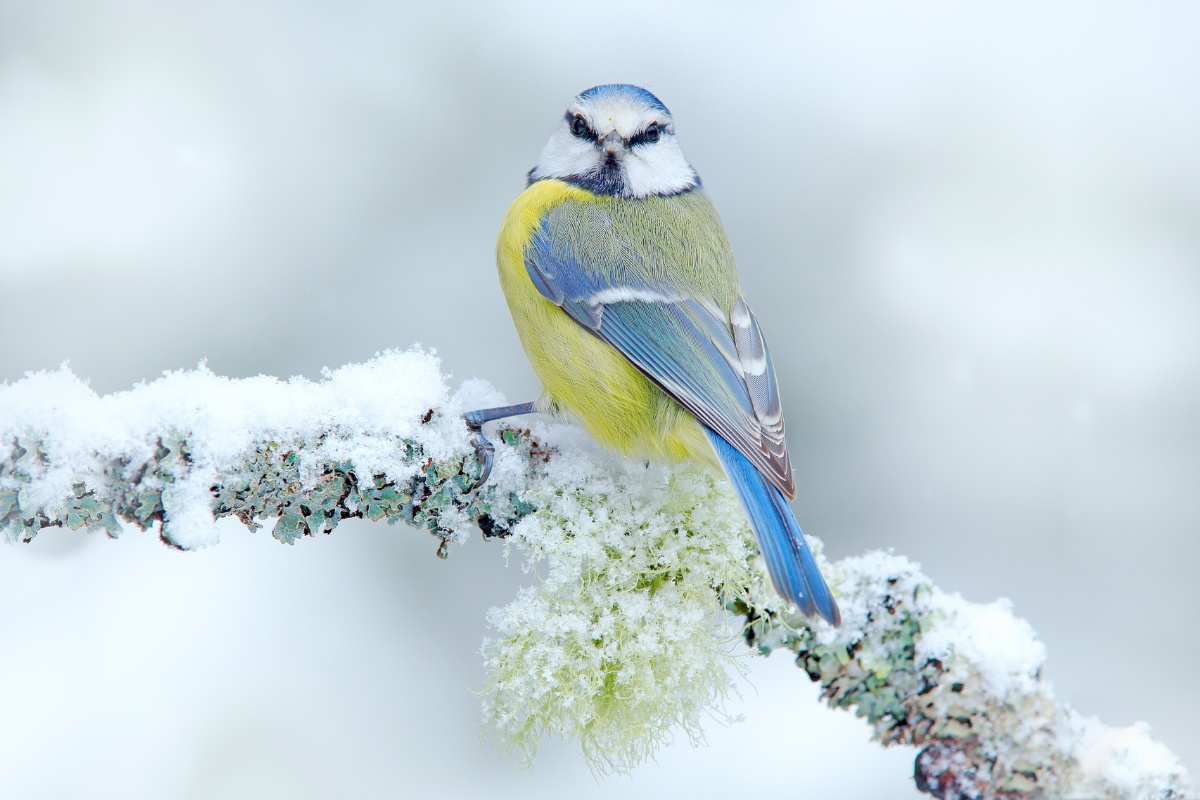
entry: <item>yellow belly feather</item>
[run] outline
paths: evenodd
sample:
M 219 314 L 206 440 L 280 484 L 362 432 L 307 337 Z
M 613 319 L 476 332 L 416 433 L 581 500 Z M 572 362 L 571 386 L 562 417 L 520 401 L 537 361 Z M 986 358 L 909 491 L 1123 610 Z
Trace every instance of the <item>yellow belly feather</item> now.
M 565 200 L 602 203 L 610 200 L 556 180 L 542 180 L 532 185 L 513 202 L 502 225 L 497 247 L 498 274 L 524 350 L 545 389 L 538 402 L 538 411 L 570 415 L 583 424 L 601 445 L 632 456 L 671 461 L 693 458 L 716 464 L 715 455 L 698 420 L 640 372 L 614 348 L 586 331 L 562 310 L 539 293 L 529 277 L 523 255 L 547 211 Z

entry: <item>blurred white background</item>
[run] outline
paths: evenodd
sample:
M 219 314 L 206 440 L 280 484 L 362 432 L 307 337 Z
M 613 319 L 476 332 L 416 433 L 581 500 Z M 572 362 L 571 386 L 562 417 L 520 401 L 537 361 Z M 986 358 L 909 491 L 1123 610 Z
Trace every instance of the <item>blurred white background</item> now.
M 502 216 L 572 95 L 599 82 L 647 84 L 673 109 L 681 142 L 722 213 L 750 297 L 772 345 L 787 411 L 801 522 L 836 557 L 887 547 L 920 561 L 939 584 L 980 602 L 1007 595 L 1048 644 L 1050 676 L 1063 700 L 1114 725 L 1143 720 L 1195 770 L 1200 768 L 1200 682 L 1200 259 L 1200 6 L 1193 3 L 681 3 L 527 4 L 28 2 L 0 1 L 0 381 L 69 362 L 102 393 L 205 359 L 222 375 L 307 375 L 417 341 L 437 348 L 455 377 L 484 376 L 518 402 L 536 394 L 494 275 L 493 242 Z M 855 717 L 818 708 L 812 686 L 782 657 L 751 661 L 740 725 L 713 727 L 709 749 L 679 744 L 629 778 L 592 779 L 572 745 L 548 745 L 532 773 L 513 768 L 476 734 L 485 610 L 510 599 L 524 578 L 496 544 L 473 539 L 442 564 L 424 533 L 349 523 L 329 537 L 288 548 L 230 525 L 217 548 L 181 555 L 136 532 L 117 540 L 48 531 L 29 546 L 0 549 L 0 797 L 93 798 L 716 797 L 737 791 L 834 798 L 911 797 L 911 751 L 877 749 Z

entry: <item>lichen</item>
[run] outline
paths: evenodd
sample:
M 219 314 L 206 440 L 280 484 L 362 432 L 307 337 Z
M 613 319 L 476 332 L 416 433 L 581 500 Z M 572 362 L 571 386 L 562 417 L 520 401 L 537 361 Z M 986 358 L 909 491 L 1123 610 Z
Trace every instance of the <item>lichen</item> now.
M 485 716 L 497 732 L 502 746 L 528 763 L 545 735 L 579 740 L 590 764 L 599 772 L 628 771 L 681 733 L 694 743 L 703 740 L 702 720 L 721 708 L 732 686 L 731 671 L 738 668 L 733 646 L 741 629 L 716 601 L 719 596 L 744 599 L 761 578 L 750 569 L 743 522 L 726 485 L 696 469 L 670 472 L 634 468 L 587 476 L 586 488 L 563 473 L 561 481 L 532 494 L 542 508 L 515 525 L 512 542 L 525 554 L 527 570 L 539 572 L 539 586 L 522 591 L 518 598 L 490 615 L 499 636 L 484 646 L 491 677 L 486 691 Z
M 203 369 L 171 374 L 116 397 L 100 398 L 68 371 L 35 374 L 0 389 L 0 533 L 10 542 L 27 542 L 51 525 L 118 536 L 128 529 L 154 530 L 165 543 L 183 550 L 213 543 L 212 520 L 234 516 L 253 531 L 270 521 L 272 536 L 288 544 L 333 531 L 345 518 L 360 517 L 424 529 L 437 538 L 437 554 L 473 529 L 506 540 L 536 581 L 488 617 L 496 632 L 483 651 L 491 675 L 484 692 L 484 716 L 503 747 L 528 763 L 546 736 L 576 739 L 597 772 L 630 771 L 677 735 L 699 743 L 706 718 L 722 714 L 742 662 L 734 643 L 744 639 L 752 652 L 789 651 L 829 704 L 862 717 L 880 743 L 919 746 L 915 775 L 919 789 L 946 800 L 1088 797 L 1182 800 L 1188 773 L 1144 728 L 1110 729 L 1057 702 L 1043 672 L 1045 649 L 1005 602 L 977 604 L 938 589 L 914 563 L 880 552 L 829 564 L 815 538 L 809 543 L 840 604 L 844 624 L 837 629 L 789 611 L 769 584 L 740 506 L 723 478 L 694 465 L 655 467 L 606 456 L 561 426 L 491 431 L 498 450 L 491 481 L 470 492 L 479 470 L 461 415 L 465 399 L 449 397 L 435 358 L 412 350 L 332 371 L 319 383 L 258 378 L 230 381 Z M 463 387 L 474 399 L 499 404 L 488 386 Z
M 438 556 L 446 557 L 447 545 L 463 535 L 462 517 L 477 522 L 489 537 L 507 535 L 508 529 L 534 507 L 511 492 L 501 498 L 491 486 L 477 492 L 466 491 L 478 475 L 478 464 L 468 455 L 436 461 L 426 456 L 420 442 L 403 440 L 406 465 L 413 467 L 410 478 L 396 480 L 378 472 L 360 476 L 352 461 L 325 461 L 320 454 L 322 439 L 311 442 L 264 442 L 220 473 L 210 489 L 212 518 L 236 517 L 252 531 L 262 528 L 260 520 L 273 519 L 271 534 L 282 543 L 293 544 L 303 537 L 332 532 L 341 520 L 353 517 L 423 528 L 439 539 Z M 0 531 L 11 542 L 30 542 L 43 528 L 56 527 L 103 532 L 114 539 L 122 533 L 121 521 L 142 530 L 157 528 L 162 542 L 179 548 L 171 535 L 171 488 L 192 469 L 188 434 L 172 431 L 157 439 L 146 461 L 95 452 L 90 470 L 78 470 L 69 495 L 54 502 L 33 502 L 23 490 L 45 465 L 44 449 L 35 433 L 11 442 L 8 457 L 0 460 Z M 537 445 L 526 431 L 504 431 L 503 445 L 527 460 Z

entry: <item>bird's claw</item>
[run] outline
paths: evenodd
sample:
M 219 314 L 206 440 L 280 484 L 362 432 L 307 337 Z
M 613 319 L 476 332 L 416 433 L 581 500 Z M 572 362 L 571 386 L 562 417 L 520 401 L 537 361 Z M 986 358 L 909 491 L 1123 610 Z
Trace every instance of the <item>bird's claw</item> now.
M 476 458 L 481 468 L 480 476 L 466 491 L 473 492 L 482 486 L 488 479 L 492 470 L 494 458 L 495 447 L 482 433 L 483 422 L 472 418 L 471 413 L 464 416 L 468 429 L 472 431 L 473 437 L 472 443 L 474 447 Z
M 468 428 L 473 433 L 473 444 L 481 470 L 480 476 L 467 491 L 470 492 L 476 490 L 486 482 L 492 470 L 495 448 L 482 433 L 482 427 L 486 422 L 518 415 L 533 413 L 535 404 L 530 402 L 515 405 L 481 409 L 464 413 L 463 418 Z

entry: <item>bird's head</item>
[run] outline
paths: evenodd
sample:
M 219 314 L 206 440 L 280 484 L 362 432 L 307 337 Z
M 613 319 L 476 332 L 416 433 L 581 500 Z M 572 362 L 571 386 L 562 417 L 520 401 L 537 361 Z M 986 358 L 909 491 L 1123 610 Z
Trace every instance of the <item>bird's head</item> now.
M 700 186 L 699 178 L 684 156 L 676 139 L 672 116 L 663 103 L 647 90 L 629 84 L 610 84 L 593 87 L 578 95 L 567 109 L 562 121 L 544 148 L 537 164 L 528 174 L 530 183 L 549 178 L 558 178 L 597 193 L 632 198 L 677 194 Z

